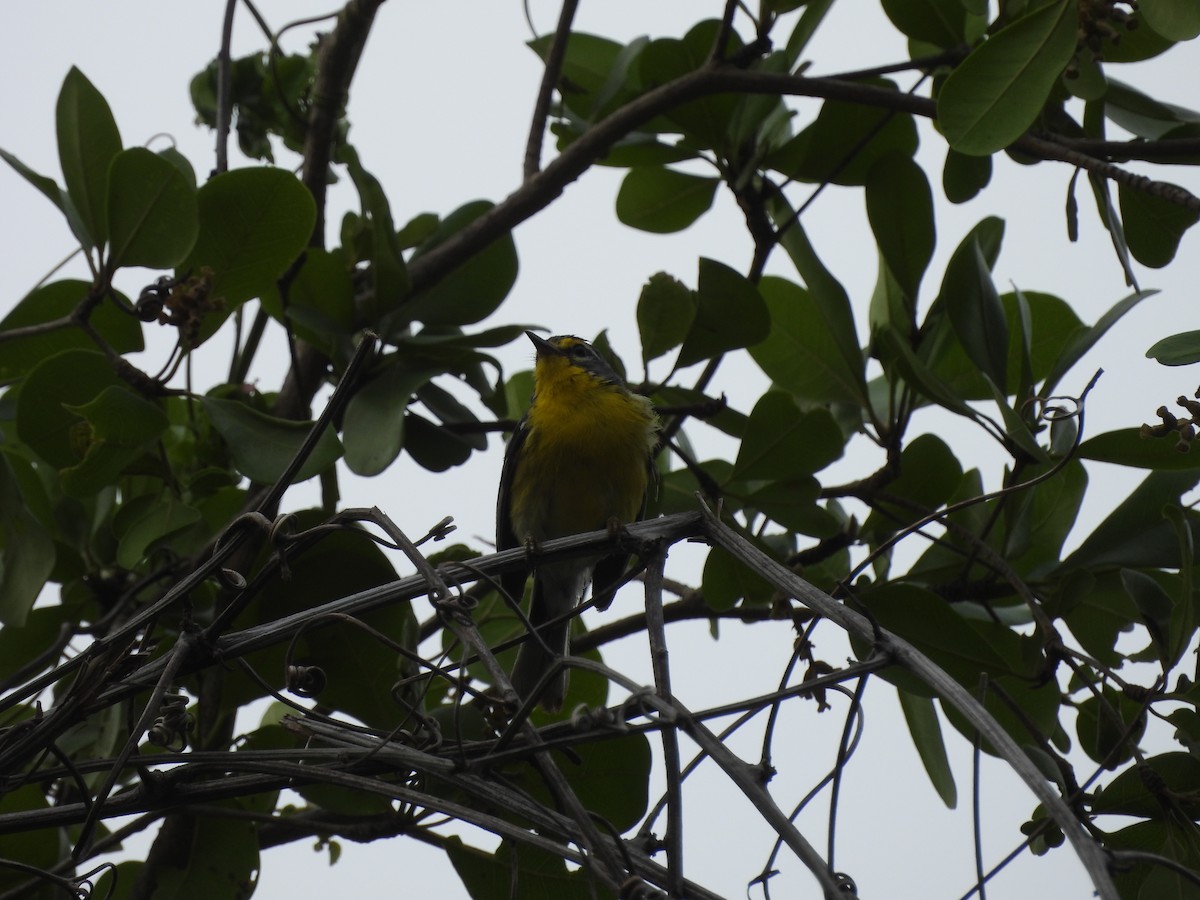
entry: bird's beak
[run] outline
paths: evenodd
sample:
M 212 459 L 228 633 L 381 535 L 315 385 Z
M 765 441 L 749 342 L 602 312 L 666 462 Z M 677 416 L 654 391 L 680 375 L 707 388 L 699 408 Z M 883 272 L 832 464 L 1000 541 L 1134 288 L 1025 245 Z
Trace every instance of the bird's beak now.
M 562 355 L 558 347 L 531 331 L 526 330 L 525 334 L 534 345 L 538 356 Z

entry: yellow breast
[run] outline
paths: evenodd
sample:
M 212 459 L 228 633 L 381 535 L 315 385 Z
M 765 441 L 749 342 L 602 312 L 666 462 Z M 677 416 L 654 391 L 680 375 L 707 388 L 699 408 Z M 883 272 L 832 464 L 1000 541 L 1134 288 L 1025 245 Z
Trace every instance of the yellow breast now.
M 656 419 L 649 401 L 617 385 L 605 383 L 578 369 L 563 370 L 552 373 L 555 377 L 539 377 L 536 400 L 529 412 L 527 437 L 514 478 L 512 498 L 512 522 L 517 538 L 531 537 L 537 541 L 606 527 L 612 517 L 625 524 L 637 519 L 647 487 L 649 458 L 656 440 Z

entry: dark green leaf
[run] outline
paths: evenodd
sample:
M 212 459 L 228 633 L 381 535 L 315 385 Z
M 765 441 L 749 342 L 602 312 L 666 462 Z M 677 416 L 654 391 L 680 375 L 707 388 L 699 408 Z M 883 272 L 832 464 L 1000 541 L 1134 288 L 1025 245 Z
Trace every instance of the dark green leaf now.
M 475 900 L 490 898 L 519 897 L 537 900 L 609 900 L 616 896 L 594 883 L 586 868 L 568 872 L 564 859 L 554 853 L 520 843 L 501 842 L 494 855 L 463 844 L 460 838 L 454 837 L 446 841 L 447 853 L 469 896 Z
M 216 814 L 196 817 L 191 826 L 185 851 L 172 858 L 172 865 L 156 867 L 155 895 L 162 898 L 211 897 L 233 897 L 246 896 L 247 886 L 255 884 L 260 862 L 256 823 L 248 818 L 239 818 L 237 813 L 246 811 L 246 805 L 241 800 L 228 800 L 215 804 L 228 810 L 228 815 Z
M 1200 331 L 1190 331 L 1169 336 L 1156 342 L 1146 352 L 1146 357 L 1155 359 L 1163 365 L 1174 366 L 1189 365 L 1200 361 Z
M 263 309 L 274 318 L 295 328 L 296 336 L 323 349 L 330 350 L 336 337 L 348 337 L 357 331 L 358 315 L 355 309 L 353 280 L 339 253 L 315 249 L 304 251 L 304 263 L 288 287 L 286 309 L 279 289 L 273 288 L 264 294 L 262 300 Z
M 710 19 L 699 22 L 681 39 L 665 38 L 652 41 L 642 49 L 637 61 L 637 73 L 643 89 L 651 89 L 697 70 L 708 62 L 722 24 L 716 20 Z M 743 98 L 732 94 L 716 94 L 681 104 L 646 126 L 655 131 L 682 133 L 691 145 L 714 149 L 723 154 L 734 150 L 731 132 L 733 122 Z M 728 42 L 727 53 L 736 54 L 744 44 L 734 31 Z
M 901 455 L 899 476 L 887 486 L 886 493 L 907 503 L 881 502 L 880 507 L 886 512 L 871 512 L 862 528 L 862 533 L 876 540 L 891 534 L 944 505 L 955 493 L 963 474 L 962 467 L 952 451 L 942 439 L 931 433 L 925 433 L 908 442 Z
M 266 415 L 239 401 L 204 397 L 200 401 L 214 428 L 226 442 L 238 471 L 258 484 L 275 484 L 298 452 L 314 423 L 285 420 Z M 299 483 L 325 471 L 342 455 L 342 447 L 333 429 L 327 427 L 292 483 Z
M 1173 41 L 1188 41 L 1200 35 L 1200 6 L 1190 0 L 1139 0 L 1137 8 L 1143 21 L 1159 35 Z
M 757 486 L 747 491 L 738 484 L 726 485 L 726 504 L 734 508 L 734 501 L 740 501 L 746 510 L 759 513 L 790 531 L 823 539 L 831 537 L 842 529 L 844 523 L 819 504 L 820 484 L 815 478 L 801 473 L 775 481 L 753 483 Z
M 1073 333 L 1046 379 L 1041 390 L 1041 396 L 1047 396 L 1054 392 L 1060 380 L 1113 325 L 1142 300 L 1157 293 L 1153 290 L 1136 292 L 1115 303 L 1092 327 L 1083 327 Z
M 0 384 L 13 381 L 29 372 L 42 361 L 61 351 L 71 349 L 95 349 L 95 344 L 81 329 L 71 327 L 4 342 L 0 360 Z M 87 295 L 91 286 L 86 281 L 64 280 L 39 287 L 18 302 L 0 323 L 0 332 L 54 321 L 69 316 Z M 115 291 L 115 297 L 107 298 L 91 314 L 89 323 L 114 351 L 122 355 L 144 349 L 141 326 L 137 319 L 116 309 L 116 303 L 129 307 L 129 300 Z
M 316 665 L 324 671 L 327 686 L 318 694 L 319 702 L 376 727 L 394 728 L 409 712 L 392 695 L 393 684 L 412 672 L 412 666 L 395 648 L 351 622 L 335 621 L 303 630 L 288 658 L 284 643 L 249 655 L 249 661 L 273 686 L 283 687 L 286 657 L 291 664 Z M 396 571 L 382 551 L 358 529 L 343 529 L 322 537 L 320 541 L 289 558 L 290 578 L 277 577 L 267 582 L 257 600 L 246 610 L 241 621 L 248 625 L 272 622 L 345 596 L 396 580 Z M 404 647 L 414 649 L 417 631 L 413 609 L 407 601 L 390 604 L 360 616 L 362 622 Z M 298 512 L 295 527 L 297 531 L 323 524 L 327 516 L 317 509 Z M 236 689 L 256 697 L 262 692 L 259 686 L 240 683 Z
M 1007 508 L 1005 548 L 1003 555 L 1017 571 L 1031 580 L 1058 564 L 1064 541 L 1074 526 L 1088 483 L 1087 473 L 1079 461 L 1071 461 L 1051 478 L 1021 492 Z M 1049 464 L 1027 468 L 1023 478 L 1030 481 L 1044 474 Z
M 1108 769 L 1113 770 L 1131 758 L 1145 729 L 1145 718 L 1140 714 L 1140 706 L 1124 697 L 1115 690 L 1105 687 L 1102 692 L 1102 697 L 1088 696 L 1077 706 L 1076 731 L 1081 749 L 1093 760 Z
M 967 12 L 961 0 L 883 0 L 883 9 L 891 23 L 909 38 L 944 49 L 956 47 L 967 42 L 966 33 Z
M 751 413 L 730 479 L 741 481 L 783 481 L 818 472 L 842 456 L 844 442 L 841 431 L 828 410 L 818 408 L 804 413 L 790 395 L 781 391 L 768 391 L 759 400 Z
M 986 155 L 1002 149 L 1021 135 L 1034 121 L 1076 48 L 1078 9 L 1075 4 L 1054 2 L 1026 14 L 985 41 L 951 72 L 938 95 L 938 122 L 951 146 L 957 151 L 971 155 Z
M 58 208 L 65 213 L 69 199 L 55 181 L 51 178 L 36 172 L 27 166 L 16 157 L 0 148 L 0 158 L 9 164 L 17 173 L 46 197 Z
M 796 180 L 815 183 L 831 182 L 843 185 L 863 185 L 877 160 L 892 154 L 912 157 L 918 145 L 916 127 L 910 115 L 850 102 L 826 100 L 814 122 L 768 157 L 764 165 Z M 883 80 L 861 82 L 893 90 L 895 85 Z
M 647 363 L 681 344 L 687 335 L 696 312 L 697 300 L 693 292 L 679 281 L 664 272 L 653 274 L 643 287 L 638 300 L 637 318 L 642 347 L 643 362 Z
M 398 322 L 420 321 L 428 325 L 465 325 L 477 322 L 494 312 L 508 294 L 516 280 L 518 269 L 518 257 L 511 233 L 506 233 L 472 256 L 436 284 L 409 299 L 398 311 Z M 488 201 L 474 201 L 461 207 L 442 220 L 436 232 L 415 251 L 413 259 L 419 258 L 489 211 L 494 205 Z
M 1182 471 L 1152 471 L 1142 482 L 1062 563 L 1062 571 L 1111 566 L 1125 566 L 1133 568 L 1163 567 L 1171 568 L 1179 566 L 1179 548 L 1171 524 L 1163 515 L 1163 507 L 1169 504 L 1179 505 L 1181 496 L 1200 482 L 1200 469 Z
M 1140 767 L 1126 768 L 1095 793 L 1093 809 L 1098 814 L 1129 816 L 1144 818 L 1158 818 L 1163 812 L 1161 800 L 1146 788 L 1145 773 Z M 1179 804 L 1183 812 L 1190 818 L 1200 818 L 1200 798 L 1196 793 L 1196 787 L 1200 782 L 1200 761 L 1190 753 L 1178 752 L 1167 752 L 1148 757 L 1144 764 L 1171 794 L 1173 802 Z M 1132 710 L 1127 707 L 1118 711 L 1118 716 Z
M 781 197 L 771 204 L 770 215 L 778 227 L 786 227 L 781 239 L 781 243 L 807 287 L 813 310 L 818 318 L 820 339 L 829 342 L 837 361 L 830 354 L 830 362 L 843 389 L 848 390 L 851 404 L 856 405 L 866 398 L 864 356 L 857 336 L 849 298 L 844 288 L 831 274 L 817 255 L 799 221 L 794 219 L 790 208 Z M 780 323 L 774 318 L 778 307 L 772 307 L 772 320 L 775 327 Z
M 89 440 L 87 423 L 78 415 L 69 411 L 68 406 L 78 406 L 88 403 L 108 387 L 120 384 L 108 359 L 96 350 L 72 349 L 61 352 L 42 361 L 29 375 L 21 389 L 17 402 L 17 434 L 22 441 L 55 468 L 62 469 L 77 464 L 83 459 Z
M 1126 240 L 1131 254 L 1142 264 L 1154 268 L 1163 268 L 1174 258 L 1184 233 L 1200 219 L 1200 213 L 1140 189 L 1130 187 L 1118 183 L 1118 195 Z
M 75 436 L 85 451 L 84 458 L 76 465 L 62 471 L 62 486 L 67 493 L 79 497 L 89 496 L 112 484 L 119 475 L 148 449 L 150 444 L 166 431 L 168 424 L 167 416 L 158 404 L 141 398 L 122 386 L 112 385 L 105 388 L 93 399 L 79 405 L 63 404 L 67 411 L 82 418 L 88 427 L 77 431 Z
M 107 238 L 106 200 L 109 165 L 122 148 L 120 135 L 108 104 L 100 92 L 77 68 L 72 67 L 65 78 L 58 97 L 56 112 L 58 150 L 67 192 L 86 234 L 78 235 L 87 247 L 100 246 Z
M 117 562 L 124 568 L 133 570 L 144 558 L 155 543 L 163 540 L 201 520 L 200 510 L 179 501 L 171 492 L 165 492 L 160 496 L 144 495 L 125 503 L 120 509 L 112 524 L 118 541 Z
M 657 166 L 644 166 L 631 169 L 623 180 L 616 202 L 616 211 L 619 220 L 628 226 L 652 233 L 671 233 L 685 230 L 711 207 L 719 179 L 696 176 Z
M 712 548 L 709 553 L 704 566 L 701 585 L 706 605 L 710 608 L 719 611 L 731 609 L 741 601 L 747 606 L 760 606 L 768 603 L 773 593 L 771 585 L 741 562 L 720 548 Z
M 234 170 L 214 176 L 198 192 L 200 232 L 191 254 L 179 268 L 181 272 L 199 272 L 202 267 L 211 267 L 215 274 L 212 289 L 213 296 L 224 299 L 224 315 L 206 318 L 204 333 L 211 336 L 225 316 L 250 298 L 260 296 L 272 289 L 279 278 L 307 246 L 316 218 L 315 204 L 310 193 L 296 177 L 286 170 L 263 167 Z
M 830 323 L 811 293 L 791 282 L 773 275 L 762 279 L 759 288 L 768 308 L 771 320 L 770 334 L 763 342 L 750 349 L 752 357 L 777 386 L 789 391 L 801 400 L 811 403 L 843 402 L 856 405 L 863 392 L 861 366 L 851 368 L 830 331 Z
M 631 60 L 622 45 L 607 38 L 573 30 L 568 37 L 558 87 L 566 108 L 585 121 L 595 121 L 616 96 L 621 101 L 632 96 L 632 91 L 618 89 L 623 87 Z M 554 34 L 546 34 L 528 42 L 528 46 L 545 61 L 554 39 Z
M 1200 452 L 1179 452 L 1176 439 L 1171 436 L 1160 438 L 1142 435 L 1139 429 L 1129 428 L 1100 434 L 1086 440 L 1080 445 L 1078 453 L 1081 458 L 1130 467 L 1159 470 L 1188 470 L 1200 468 Z
M 54 568 L 56 553 L 53 539 L 31 512 L 5 454 L 0 453 L 0 621 L 5 627 L 0 636 L 6 635 L 10 629 L 24 627 L 32 608 Z M 14 666 L 16 662 L 5 655 L 4 666 Z
M 957 793 L 954 777 L 947 756 L 936 707 L 931 699 L 911 694 L 901 689 L 898 696 L 912 739 L 932 784 L 945 805 L 952 810 L 957 805 Z
M 997 676 L 1010 672 L 1012 668 L 990 643 L 944 600 L 932 593 L 916 586 L 900 584 L 889 584 L 858 593 L 861 599 L 881 626 L 907 640 L 971 691 L 977 690 L 981 671 Z M 995 626 L 996 630 L 1007 632 L 1002 626 Z
M 882 256 L 894 277 L 910 299 L 918 299 L 920 282 L 930 262 L 936 242 L 936 235 L 931 192 L 923 171 L 910 157 L 892 154 L 880 160 L 871 170 L 866 183 L 865 198 L 869 222 Z
M 700 258 L 699 265 L 696 312 L 678 355 L 676 366 L 684 367 L 728 351 L 748 347 L 761 341 L 770 331 L 769 314 L 757 287 L 733 269 L 712 259 Z
M 1072 633 L 1086 652 L 1102 662 L 1113 666 L 1125 658 L 1115 647 L 1119 634 L 1131 631 L 1140 620 L 1139 614 L 1116 571 L 1109 571 L 1094 575 L 1090 570 L 1077 570 L 1064 579 L 1060 603 L 1065 609 L 1061 615 Z
M 408 293 L 410 285 L 399 238 L 395 230 L 388 200 L 378 179 L 363 168 L 354 149 L 347 145 L 341 148 L 340 154 L 359 194 L 363 218 L 370 226 L 372 254 L 370 272 L 374 292 L 371 304 L 374 318 L 397 307 Z
M 971 361 L 997 385 L 1007 385 L 1007 368 L 1009 344 L 1008 326 L 1003 307 L 991 278 L 990 268 L 996 256 L 989 252 L 993 246 L 998 248 L 1003 232 L 1003 222 L 990 217 L 979 224 L 956 249 L 948 264 L 936 303 L 945 309 L 963 347 Z
M 418 464 L 431 471 L 440 472 L 465 463 L 474 449 L 470 438 L 459 435 L 410 411 L 405 415 L 405 448 Z
M 961 153 L 948 147 L 943 172 L 943 189 L 947 199 L 953 203 L 962 203 L 974 198 L 989 184 L 992 173 L 992 157 L 988 155 L 977 156 Z
M 141 266 L 153 268 L 169 268 L 181 262 L 192 249 L 198 234 L 198 209 L 195 190 L 188 185 L 184 176 L 176 166 L 145 148 L 132 148 L 121 152 L 113 159 L 109 174 L 107 202 L 107 229 L 109 237 L 109 262 L 112 267 Z

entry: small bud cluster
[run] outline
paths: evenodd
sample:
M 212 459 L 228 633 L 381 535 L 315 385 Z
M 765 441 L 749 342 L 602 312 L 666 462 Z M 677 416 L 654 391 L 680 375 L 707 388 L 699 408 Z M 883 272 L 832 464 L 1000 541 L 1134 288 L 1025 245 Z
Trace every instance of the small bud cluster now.
M 1086 48 L 1097 62 L 1103 61 L 1103 47 L 1106 40 L 1118 45 L 1123 34 L 1136 28 L 1139 22 L 1135 15 L 1138 9 L 1138 0 L 1078 0 L 1079 16 L 1076 53 L 1068 65 L 1064 73 L 1067 78 L 1079 78 L 1079 53 Z
M 1151 437 L 1160 438 L 1175 435 L 1177 439 L 1176 449 L 1181 452 L 1187 452 L 1196 435 L 1197 422 L 1200 421 L 1200 400 L 1188 398 L 1182 395 L 1177 398 L 1176 403 L 1190 414 L 1186 417 L 1176 417 L 1165 406 L 1160 406 L 1156 412 L 1161 421 L 1155 425 L 1143 424 L 1140 429 L 1140 433 L 1143 438 Z M 1193 395 L 1200 399 L 1200 388 Z

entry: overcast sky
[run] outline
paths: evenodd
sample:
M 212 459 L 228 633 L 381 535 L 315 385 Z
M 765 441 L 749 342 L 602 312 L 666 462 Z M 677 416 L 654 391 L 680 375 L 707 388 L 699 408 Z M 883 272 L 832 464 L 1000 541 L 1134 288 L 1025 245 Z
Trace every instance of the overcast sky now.
M 382 181 L 398 223 L 424 210 L 446 213 L 474 198 L 500 200 L 519 184 L 526 131 L 541 71 L 519 3 L 467 0 L 460 3 L 388 3 L 381 10 L 351 94 L 351 135 L 364 165 Z M 48 0 L 0 5 L 0 23 L 7 45 L 0 59 L 4 95 L 0 147 L 57 179 L 53 103 L 69 66 L 79 66 L 108 99 L 127 147 L 168 133 L 202 177 L 212 166 L 214 135 L 195 126 L 186 85 L 218 50 L 223 2 Z M 680 235 L 652 236 L 621 226 L 612 211 L 621 173 L 600 168 L 587 174 L 548 210 L 516 231 L 521 273 L 512 297 L 487 324 L 522 322 L 590 337 L 605 327 L 632 372 L 637 373 L 636 298 L 649 275 L 664 270 L 694 286 L 698 257 L 712 257 L 744 272 L 752 251 L 735 204 L 722 192 L 711 214 Z M 957 898 L 973 881 L 969 795 L 970 747 L 954 733 L 947 735 L 959 782 L 959 810 L 945 812 L 920 768 L 889 687 L 876 680 L 870 690 L 864 745 L 849 767 L 840 814 L 836 867 L 853 875 L 864 898 Z M 938 250 L 925 283 L 929 303 L 949 252 L 981 217 L 998 214 L 1009 223 L 995 282 L 1059 294 L 1089 323 L 1128 292 L 1105 233 L 1094 217 L 1086 187 L 1079 189 L 1082 239 L 1069 243 L 1063 214 L 1070 169 L 1055 163 L 1023 168 L 999 157 L 992 185 L 964 207 L 938 206 Z M 1164 291 L 1138 308 L 1060 387 L 1077 393 L 1098 366 L 1106 370 L 1089 405 L 1088 433 L 1138 425 L 1162 403 L 1197 386 L 1195 370 L 1166 370 L 1142 356 L 1149 344 L 1170 333 L 1195 328 L 1197 234 L 1192 230 L 1168 271 L 1138 270 L 1142 286 Z M 304 844 L 266 854 L 259 898 L 279 898 L 345 890 L 465 897 L 439 851 L 397 839 L 361 848 L 344 842 L 342 862 L 332 869 Z M 500 443 L 446 477 L 433 477 L 403 459 L 376 480 L 343 482 L 346 505 L 380 505 L 410 534 L 419 534 L 447 513 L 456 517 L 463 538 L 480 547 L 491 538 Z M 787 628 L 726 629 L 715 643 L 702 625 L 683 625 L 671 631 L 675 685 L 692 708 L 772 689 L 791 650 Z M 741 897 L 770 850 L 770 833 L 719 775 L 688 796 L 687 865 L 688 876 L 731 897 Z M 7 167 L 0 167 L 1 316 L 71 249 L 70 233 L 54 208 Z M 803 220 L 818 253 L 851 294 L 861 329 L 877 270 L 860 194 L 833 188 Z M 906 58 L 905 45 L 872 2 L 843 0 L 810 50 L 813 74 L 829 74 Z M 810 704 L 796 704 L 784 715 L 777 746 L 798 756 L 776 759 L 775 794 L 784 808 L 799 799 L 832 765 L 845 707 L 818 717 Z M 698 18 L 721 14 L 717 0 L 583 2 L 576 27 L 619 39 L 680 34 Z M 1089 898 L 1092 889 L 1067 848 L 1049 858 L 1016 865 L 989 889 L 993 897 Z M 996 861 L 1017 844 L 1016 826 L 1033 810 L 1029 792 L 998 765 L 985 766 L 986 859 Z M 1197 107 L 1198 50 L 1194 45 L 1120 76 L 1183 106 Z M 715 387 L 747 411 L 766 383 L 748 358 L 725 362 Z M 1098 466 L 1085 509 L 1093 523 L 1139 480 L 1136 475 Z M 940 429 L 955 429 L 955 449 L 995 485 L 1003 457 L 953 422 L 925 419 Z M 258 6 L 273 26 L 331 8 L 308 0 L 261 0 Z M 197 384 L 207 387 L 228 368 L 228 345 L 219 336 L 197 355 Z M 790 858 L 773 886 L 776 896 L 812 896 L 812 879 Z M 605 658 L 649 681 L 643 639 L 630 639 Z M 924 126 L 920 156 L 936 192 L 945 146 Z M 250 373 L 267 390 L 277 387 L 285 361 L 280 343 Z M 265 46 L 251 18 L 238 11 L 234 56 Z M 828 470 L 831 481 L 866 474 L 877 462 L 859 453 Z M 671 575 L 696 583 L 698 549 L 673 550 Z M 531 351 L 522 340 L 497 352 L 508 373 L 529 365 Z M 357 203 L 344 182 L 331 196 L 330 224 Z M 799 825 L 823 848 L 825 801 Z M 557 5 L 530 0 L 539 33 L 554 27 Z M 847 655 L 829 628 L 820 634 L 822 655 L 835 664 Z M 692 435 L 711 456 L 728 448 L 699 426 Z M 133 270 L 118 285 L 133 296 L 153 275 Z M 312 32 L 300 27 L 284 38 L 285 50 L 302 50 Z M 295 507 L 317 498 L 311 482 L 289 495 Z M 166 350 L 153 342 L 142 367 L 155 371 Z M 759 731 L 733 745 L 754 760 Z M 816 113 L 816 101 L 796 100 L 801 122 Z M 618 611 L 637 608 L 635 589 L 618 599 Z M 1195 172 L 1169 176 L 1200 193 Z M 781 253 L 770 270 L 795 278 Z

